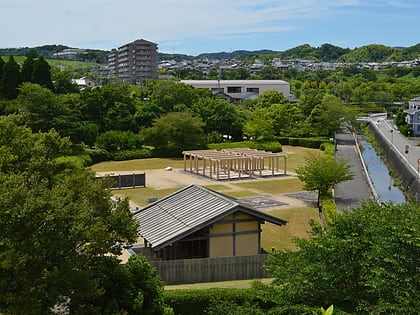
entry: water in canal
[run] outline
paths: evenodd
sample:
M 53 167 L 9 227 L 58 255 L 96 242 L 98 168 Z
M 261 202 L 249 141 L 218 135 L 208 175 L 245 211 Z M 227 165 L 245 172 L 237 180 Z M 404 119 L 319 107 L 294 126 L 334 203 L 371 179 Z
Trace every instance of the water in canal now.
M 378 196 L 380 201 L 384 202 L 405 203 L 405 197 L 402 191 L 397 187 L 393 186 L 393 180 L 390 175 L 387 167 L 380 156 L 378 156 L 375 150 L 370 143 L 366 140 L 364 136 L 360 136 L 361 144 L 363 148 L 362 151 L 362 155 L 368 171 L 370 178 Z

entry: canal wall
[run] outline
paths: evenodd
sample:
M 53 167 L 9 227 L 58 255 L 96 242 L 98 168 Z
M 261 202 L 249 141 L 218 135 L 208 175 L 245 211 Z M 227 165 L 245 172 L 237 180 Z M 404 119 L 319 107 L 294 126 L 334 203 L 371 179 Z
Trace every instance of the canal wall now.
M 418 193 L 420 190 L 420 182 L 418 179 L 418 174 L 416 169 L 410 164 L 402 153 L 392 144 L 390 140 L 383 136 L 381 132 L 373 122 L 368 125 L 375 139 L 382 151 L 384 155 L 386 162 L 397 174 L 403 183 L 403 190 L 410 195 L 418 199 Z

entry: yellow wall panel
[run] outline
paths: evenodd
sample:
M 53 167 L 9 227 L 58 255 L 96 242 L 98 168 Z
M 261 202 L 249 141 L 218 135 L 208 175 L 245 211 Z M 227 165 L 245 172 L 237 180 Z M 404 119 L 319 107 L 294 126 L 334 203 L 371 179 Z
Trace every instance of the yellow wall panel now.
M 209 241 L 210 243 L 210 257 L 216 257 L 233 256 L 233 243 L 232 236 L 224 236 L 222 237 L 211 237 Z
M 253 234 L 236 235 L 236 256 L 255 255 L 259 254 L 258 233 Z

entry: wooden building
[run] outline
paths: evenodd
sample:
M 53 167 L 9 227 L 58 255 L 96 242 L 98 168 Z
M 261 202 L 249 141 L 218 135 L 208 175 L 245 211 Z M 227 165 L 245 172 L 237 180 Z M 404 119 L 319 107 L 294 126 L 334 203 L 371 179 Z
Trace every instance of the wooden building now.
M 136 212 L 133 216 L 140 222 L 139 233 L 144 242 L 140 247 L 140 251 L 152 260 L 167 260 L 235 256 L 256 255 L 264 253 L 261 247 L 261 227 L 266 221 L 280 226 L 288 222 L 271 216 L 242 203 L 238 200 L 197 185 L 190 185 Z

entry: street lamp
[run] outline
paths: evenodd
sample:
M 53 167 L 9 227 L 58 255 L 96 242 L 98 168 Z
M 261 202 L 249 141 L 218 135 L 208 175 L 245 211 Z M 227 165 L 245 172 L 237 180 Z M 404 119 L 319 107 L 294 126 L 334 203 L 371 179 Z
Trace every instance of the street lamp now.
M 392 129 L 390 130 L 391 134 L 391 142 L 393 145 L 393 131 L 395 130 Z

